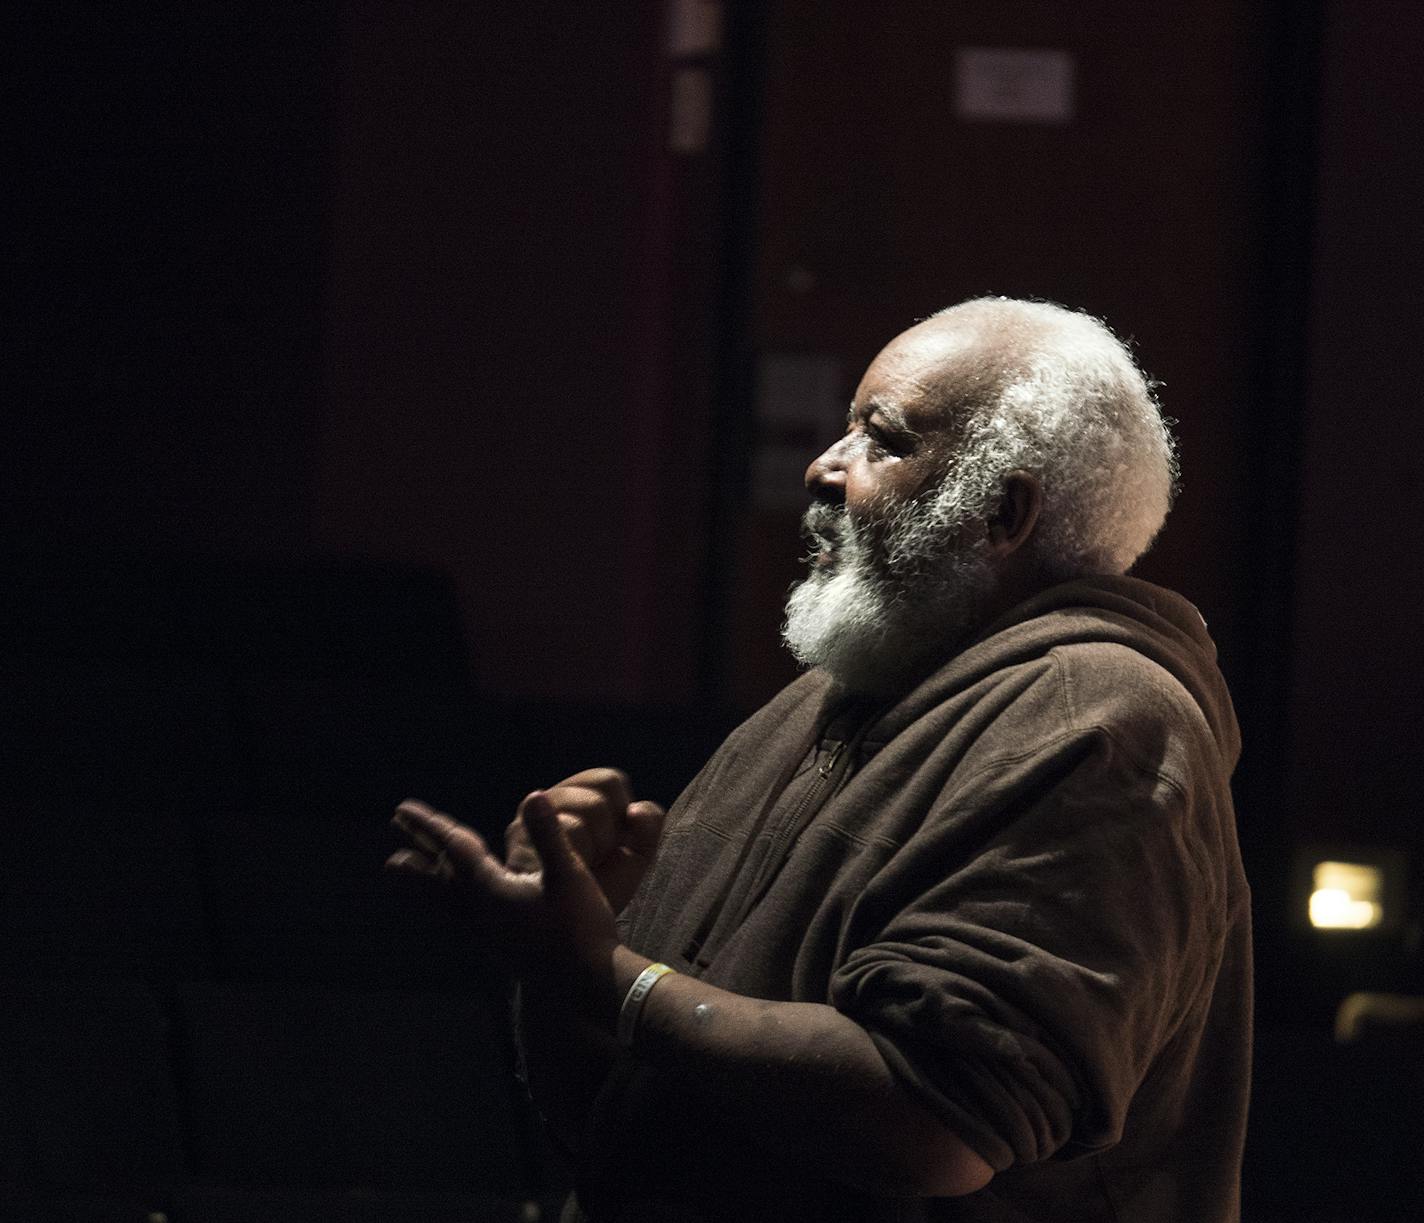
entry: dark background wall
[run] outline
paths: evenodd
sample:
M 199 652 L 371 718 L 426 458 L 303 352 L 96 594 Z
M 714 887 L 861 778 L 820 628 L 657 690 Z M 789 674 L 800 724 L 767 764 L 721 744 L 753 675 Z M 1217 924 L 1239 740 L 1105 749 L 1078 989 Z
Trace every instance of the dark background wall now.
M 505 6 L 350 4 L 343 12 L 324 336 L 325 389 L 310 527 L 316 544 L 359 554 L 435 560 L 459 582 L 482 686 L 501 693 L 620 701 L 685 700 L 694 642 L 687 608 L 697 569 L 665 554 L 702 551 L 698 455 L 680 453 L 687 392 L 671 380 L 674 235 L 660 66 L 659 5 L 629 4 L 613 17 L 598 7 L 551 3 Z
M 978 292 L 1042 295 L 1099 312 L 1134 341 L 1180 429 L 1186 482 L 1167 531 L 1140 571 L 1193 597 L 1212 624 L 1247 736 L 1237 794 L 1260 939 L 1261 1067 L 1248 1187 L 1259 1218 L 1397 1218 L 1420 1120 L 1392 1094 L 1413 1082 L 1395 1061 L 1350 1060 L 1329 1042 L 1329 1017 L 1349 989 L 1420 990 L 1418 882 L 1409 921 L 1383 935 L 1329 942 L 1299 929 L 1292 856 L 1307 841 L 1382 847 L 1424 855 L 1411 800 L 1423 667 L 1412 617 L 1419 547 L 1419 157 L 1418 8 L 1401 2 L 954 5 L 730 4 L 716 46 L 670 51 L 664 4 L 307 3 L 44 4 L 17 26 L 7 150 L 16 210 L 0 241 L 13 286 L 5 368 L 5 697 L 14 808 L 3 820 L 6 1028 L 0 1176 L 12 1198 L 51 1217 L 129 1217 L 162 1203 L 177 1218 L 303 1217 L 454 1217 L 496 1216 L 560 1180 L 508 1087 L 497 983 L 472 977 L 433 911 L 375 881 L 390 803 L 418 792 L 495 832 L 521 791 L 597 759 L 627 764 L 654 797 L 670 799 L 723 729 L 792 674 L 775 635 L 784 589 L 797 573 L 797 497 L 769 496 L 756 476 L 771 447 L 815 446 L 769 429 L 757 379 L 779 357 L 812 361 L 836 417 L 877 347 L 916 317 Z M 1076 56 L 1076 115 L 1069 125 L 965 123 L 953 113 L 952 52 L 964 46 L 1052 47 Z M 675 102 L 701 72 L 713 101 L 704 145 L 672 141 Z M 1299 1118 L 1337 1137 L 1338 1170 L 1299 1160 Z M 456 1071 L 438 1083 L 418 1071 L 433 1040 Z
M 23 546 L 117 545 L 282 548 L 307 546 L 327 248 L 336 13 L 331 5 L 125 5 L 36 4 L 16 22 L 6 138 L 14 211 L 2 241 L 12 285 L 5 359 L 9 468 L 4 494 L 6 537 Z
M 1412 5 L 1332 6 L 1325 28 L 1320 89 L 1316 199 L 1303 403 L 1295 428 L 1301 468 L 1292 543 L 1295 561 L 1289 700 L 1288 804 L 1294 819 L 1326 835 L 1403 841 L 1417 852 L 1424 848 L 1413 793 L 1424 667 L 1424 647 L 1414 613 L 1424 548 L 1418 400 L 1424 364 L 1424 232 L 1408 219 L 1424 177 L 1424 151 L 1409 118 L 1420 104 L 1420 85 L 1397 38 L 1420 24 Z

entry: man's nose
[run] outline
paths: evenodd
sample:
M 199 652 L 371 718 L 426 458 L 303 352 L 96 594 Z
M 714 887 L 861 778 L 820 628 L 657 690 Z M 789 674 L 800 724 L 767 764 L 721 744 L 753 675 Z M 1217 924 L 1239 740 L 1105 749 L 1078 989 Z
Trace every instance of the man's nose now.
M 813 460 L 806 470 L 804 482 L 809 493 L 818 500 L 839 501 L 844 498 L 845 468 L 844 438 L 841 438 Z

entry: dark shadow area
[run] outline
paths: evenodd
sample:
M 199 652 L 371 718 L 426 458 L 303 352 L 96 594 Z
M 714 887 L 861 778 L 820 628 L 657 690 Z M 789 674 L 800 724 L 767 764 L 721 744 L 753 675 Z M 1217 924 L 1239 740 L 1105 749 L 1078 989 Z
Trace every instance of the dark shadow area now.
M 488 701 L 472 689 L 451 584 L 438 573 L 347 562 L 291 564 L 184 558 L 9 556 L 4 631 L 4 651 L 0 719 L 7 725 L 12 807 L 0 830 L 5 886 L 0 893 L 3 1175 L 12 1206 L 46 1218 L 141 1218 L 159 1208 L 177 1219 L 255 1218 L 268 1208 L 289 1218 L 519 1218 L 520 1204 L 558 1186 L 514 1071 L 505 990 L 460 943 L 441 895 L 383 877 L 381 863 L 397 842 L 386 821 L 399 799 L 417 794 L 463 817 L 496 844 L 530 778 L 555 778 L 590 760 L 628 760 L 666 802 L 712 748 L 716 733 L 652 712 Z

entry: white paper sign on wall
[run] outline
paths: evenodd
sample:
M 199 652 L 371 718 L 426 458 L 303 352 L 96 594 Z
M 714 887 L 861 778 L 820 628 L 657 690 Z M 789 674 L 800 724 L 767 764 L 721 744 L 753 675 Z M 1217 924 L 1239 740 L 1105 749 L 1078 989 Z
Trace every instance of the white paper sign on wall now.
M 964 47 L 955 51 L 955 115 L 962 120 L 1052 124 L 1067 124 L 1074 118 L 1075 86 L 1075 62 L 1072 54 L 1062 50 L 1045 49 Z

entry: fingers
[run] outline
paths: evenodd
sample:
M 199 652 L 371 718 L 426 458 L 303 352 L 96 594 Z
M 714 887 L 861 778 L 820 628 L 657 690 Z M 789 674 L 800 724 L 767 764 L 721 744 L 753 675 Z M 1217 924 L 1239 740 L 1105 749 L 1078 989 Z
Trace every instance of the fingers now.
M 509 869 L 522 874 L 534 874 L 543 868 L 528 825 L 527 808 L 535 799 L 552 807 L 575 855 L 595 874 L 607 870 L 615 860 L 629 855 L 645 863 L 656 854 L 666 813 L 654 802 L 628 800 L 630 785 L 627 775 L 616 769 L 602 768 L 578 772 L 555 786 L 526 798 L 505 832 L 505 863 Z
M 600 845 L 588 820 L 582 815 L 559 809 L 558 818 L 578 856 L 591 865 L 602 859 L 616 844 L 613 829 L 604 834 Z M 525 804 L 521 803 L 519 814 L 505 831 L 506 854 L 505 863 L 510 869 L 522 873 L 536 872 L 542 867 L 527 830 L 523 814 Z
M 615 769 L 599 768 L 580 772 L 543 791 L 554 808 L 563 816 L 572 817 L 560 820 L 569 833 L 575 849 L 588 864 L 595 865 L 618 847 L 623 836 L 627 810 L 632 800 L 627 775 Z M 513 869 L 525 871 L 537 868 L 525 833 L 522 804 L 505 833 L 506 860 Z
M 447 852 L 448 842 L 453 831 L 461 826 L 450 817 L 417 800 L 407 799 L 398 805 L 392 819 L 391 823 L 407 836 L 418 851 L 434 857 Z
M 557 783 L 551 790 L 558 790 L 566 787 L 587 789 L 599 792 L 614 810 L 620 813 L 626 810 L 633 800 L 630 780 L 627 774 L 620 770 L 606 767 L 600 767 L 581 771 Z
M 444 851 L 444 835 L 436 821 L 453 826 L 454 821 L 415 799 L 403 801 L 397 808 L 392 823 L 406 835 L 417 849 L 430 856 L 437 856 Z
M 437 879 L 448 879 L 453 877 L 453 869 L 447 856 L 433 856 L 414 849 L 402 849 L 392 853 L 385 863 L 387 869 L 399 874 Z
M 655 853 L 659 844 L 666 813 L 658 804 L 645 800 L 631 804 L 627 810 L 623 847 L 640 856 L 650 856 Z
M 530 838 L 522 814 L 506 833 L 506 864 L 510 869 L 523 873 L 537 872 L 541 867 L 541 862 Z M 604 855 L 595 848 L 593 836 L 588 826 L 582 818 L 559 810 L 557 817 L 575 853 L 585 862 L 592 865 L 599 861 Z
M 558 811 L 572 816 L 586 828 L 594 861 L 611 851 L 616 845 L 626 806 L 615 806 L 606 791 L 563 783 L 545 792 L 549 802 Z
M 491 856 L 482 838 L 466 826 L 416 800 L 406 800 L 397 807 L 392 823 L 411 840 L 414 849 L 398 851 L 386 862 L 390 869 L 409 874 L 420 873 L 448 879 L 460 875 L 481 877 L 488 885 L 495 885 L 502 870 Z
M 555 884 L 578 867 L 580 860 L 577 856 L 557 811 L 545 793 L 536 791 L 528 796 L 522 805 L 522 817 L 542 866 L 546 885 Z
M 603 856 L 596 844 L 593 833 L 586 822 L 574 815 L 559 811 L 558 816 L 559 823 L 568 839 L 573 851 L 586 863 L 595 863 Z

